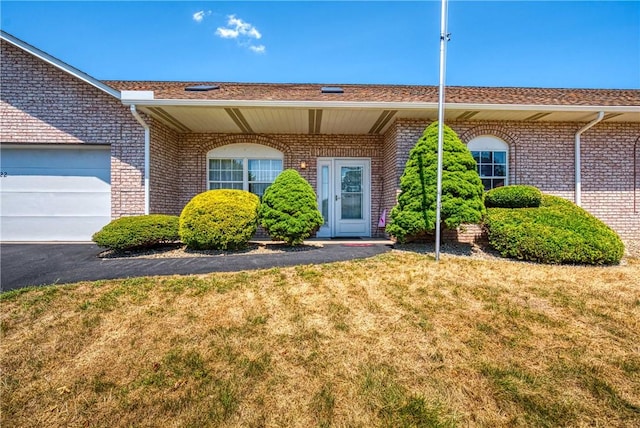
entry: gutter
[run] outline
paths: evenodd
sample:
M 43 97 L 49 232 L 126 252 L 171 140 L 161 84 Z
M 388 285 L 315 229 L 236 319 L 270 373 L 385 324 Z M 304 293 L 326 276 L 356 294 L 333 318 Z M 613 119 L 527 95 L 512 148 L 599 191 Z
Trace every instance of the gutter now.
M 150 152 L 150 130 L 149 126 L 140 115 L 137 110 L 135 104 L 131 104 L 130 107 L 131 113 L 144 129 L 145 134 L 144 139 L 144 198 L 145 204 L 144 213 L 145 215 L 149 214 L 149 182 L 150 160 L 149 156 Z
M 575 154 L 575 183 L 574 198 L 576 206 L 581 206 L 581 140 L 580 138 L 582 133 L 586 131 L 598 123 L 603 119 L 605 113 L 602 111 L 600 111 L 596 119 L 586 125 L 578 131 L 575 135 L 575 144 L 574 148 Z
M 173 99 L 156 99 L 145 96 L 135 97 L 130 93 L 135 91 L 123 91 L 121 100 L 124 105 L 155 106 L 219 107 L 282 108 L 295 108 L 312 109 L 329 108 L 342 109 L 346 108 L 369 109 L 414 110 L 437 110 L 438 102 L 397 102 L 375 101 L 310 101 L 264 100 L 213 100 Z M 461 110 L 502 111 L 506 110 L 519 111 L 583 112 L 588 113 L 604 109 L 612 113 L 640 113 L 640 106 L 602 106 L 580 105 L 546 105 L 512 104 L 460 103 L 445 103 L 445 109 Z

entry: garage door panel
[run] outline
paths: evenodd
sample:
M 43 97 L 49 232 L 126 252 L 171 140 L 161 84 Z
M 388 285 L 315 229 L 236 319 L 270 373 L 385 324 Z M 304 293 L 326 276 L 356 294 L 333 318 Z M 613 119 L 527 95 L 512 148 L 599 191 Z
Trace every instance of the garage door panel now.
M 97 149 L 93 147 L 81 148 L 40 148 L 24 147 L 3 147 L 0 151 L 0 163 L 7 176 L 0 179 L 0 241 L 89 241 L 92 235 L 110 221 L 111 201 L 110 172 L 110 152 L 109 147 Z
M 8 169 L 8 175 L 0 180 L 0 190 L 3 192 L 40 192 L 44 189 L 49 192 L 84 192 L 88 191 L 101 192 L 110 192 L 110 182 L 99 176 L 67 176 L 45 175 L 21 175 Z M 103 174 L 102 170 L 92 170 L 97 172 Z
M 4 168 L 5 164 L 15 168 L 36 168 L 57 169 L 64 170 L 68 168 L 89 169 L 105 169 L 105 155 L 110 158 L 110 153 L 109 148 L 86 148 L 70 149 L 62 148 L 40 148 L 36 149 L 14 148 L 7 148 L 3 149 L 1 162 Z M 79 163 L 73 161 L 82 159 Z M 70 166 L 69 159 L 73 162 Z
M 27 193 L 3 193 L 1 199 L 1 206 L 0 211 L 2 216 L 39 216 L 45 218 L 49 218 L 59 216 L 77 216 L 80 211 L 83 216 L 101 216 L 110 211 L 110 194 L 102 192 L 57 192 L 53 193 L 47 192 L 31 192 Z
M 47 219 L 42 217 L 22 217 L 2 216 L 0 224 L 0 233 L 4 241 L 87 241 L 91 239 L 92 234 L 101 229 L 104 225 L 110 221 L 110 217 L 101 216 L 91 217 L 66 217 L 51 219 L 56 221 L 47 221 Z
M 58 168 L 49 168 L 5 167 L 5 163 L 3 160 L 2 165 L 2 170 L 8 174 L 5 178 L 16 177 L 14 176 L 28 177 L 30 176 L 43 178 L 60 177 L 70 178 L 71 179 L 76 178 L 91 177 L 96 178 L 108 184 L 110 183 L 110 170 L 103 168 L 73 168 L 69 167 L 64 169 Z

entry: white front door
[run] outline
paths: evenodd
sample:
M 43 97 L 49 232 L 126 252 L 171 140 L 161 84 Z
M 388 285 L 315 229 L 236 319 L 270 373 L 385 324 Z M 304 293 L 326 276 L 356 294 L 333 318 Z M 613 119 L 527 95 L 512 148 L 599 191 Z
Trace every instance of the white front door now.
M 370 211 L 370 159 L 349 159 L 319 158 L 318 163 L 318 205 L 325 221 L 317 236 L 322 237 L 367 237 L 371 235 L 370 226 L 371 222 Z

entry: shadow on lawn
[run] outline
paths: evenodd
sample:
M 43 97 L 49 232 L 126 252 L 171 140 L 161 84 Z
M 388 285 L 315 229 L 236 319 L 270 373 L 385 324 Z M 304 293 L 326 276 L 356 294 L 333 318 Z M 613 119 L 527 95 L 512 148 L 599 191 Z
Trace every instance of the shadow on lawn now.
M 258 255 L 261 254 L 270 254 L 292 252 L 299 252 L 316 250 L 321 248 L 321 246 L 313 245 L 300 245 L 292 247 L 280 242 L 250 242 L 245 248 L 234 250 L 204 250 L 190 249 L 181 243 L 171 243 L 159 245 L 148 248 L 124 250 L 119 251 L 115 250 L 105 250 L 98 254 L 97 257 L 106 259 L 123 258 L 173 258 L 198 257 L 207 257 L 252 254 Z
M 487 245 L 481 245 L 474 243 L 446 242 L 441 242 L 440 250 L 441 254 L 449 255 L 475 257 L 490 258 L 502 258 L 498 252 L 492 249 Z M 405 244 L 396 244 L 392 247 L 396 250 L 401 251 L 411 252 L 419 254 L 435 254 L 435 243 L 428 241 L 426 242 L 416 242 Z

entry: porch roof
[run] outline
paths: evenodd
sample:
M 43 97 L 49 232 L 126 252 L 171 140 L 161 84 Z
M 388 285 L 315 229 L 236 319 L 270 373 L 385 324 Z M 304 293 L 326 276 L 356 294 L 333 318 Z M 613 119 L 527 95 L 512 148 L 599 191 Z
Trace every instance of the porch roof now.
M 353 134 L 382 134 L 397 119 L 434 120 L 437 116 L 437 86 L 381 85 L 264 84 L 204 82 L 105 81 L 104 83 L 120 91 L 122 102 L 128 105 L 133 104 L 179 132 Z M 599 110 L 606 113 L 605 120 L 612 122 L 640 122 L 640 90 L 520 88 L 451 86 L 446 89 L 446 120 L 501 120 L 524 121 L 589 122 Z M 321 89 L 328 86 L 341 89 L 343 93 L 323 93 Z M 185 89 L 194 86 L 201 90 L 192 91 Z

